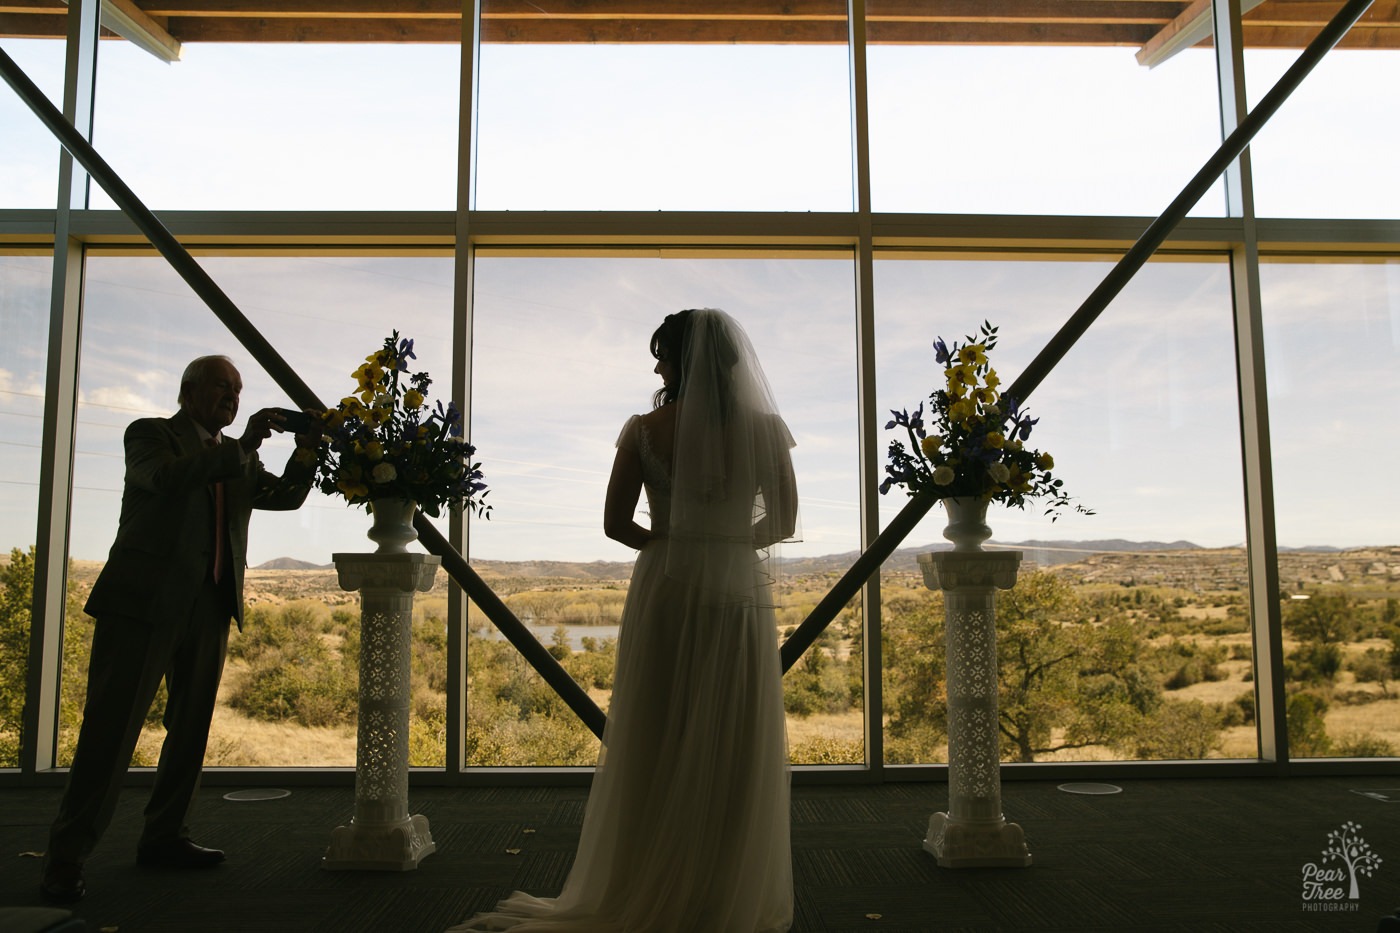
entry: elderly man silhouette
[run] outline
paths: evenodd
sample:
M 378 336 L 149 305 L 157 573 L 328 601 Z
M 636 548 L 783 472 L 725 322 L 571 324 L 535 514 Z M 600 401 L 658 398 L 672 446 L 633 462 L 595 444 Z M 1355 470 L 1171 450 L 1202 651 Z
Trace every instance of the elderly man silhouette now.
M 124 775 L 161 680 L 167 684 L 164 739 L 137 852 L 140 864 L 168 868 L 206 868 L 224 861 L 223 851 L 196 845 L 191 839 L 185 822 L 198 788 L 213 710 L 226 652 L 230 619 L 242 625 L 242 598 L 248 523 L 252 509 L 290 510 L 300 507 L 309 492 L 318 436 L 297 435 L 297 448 L 280 477 L 264 469 L 256 451 L 273 431 L 285 431 L 285 417 L 273 408 L 255 412 L 238 439 L 222 433 L 237 416 L 243 380 L 227 356 L 204 356 L 191 362 L 181 378 L 178 412 L 171 417 L 137 419 L 125 431 L 125 478 L 118 530 L 106 564 L 93 587 L 84 610 L 95 619 L 83 720 L 65 792 L 51 828 L 40 891 L 48 901 L 73 902 L 85 895 L 83 865 L 111 821 Z

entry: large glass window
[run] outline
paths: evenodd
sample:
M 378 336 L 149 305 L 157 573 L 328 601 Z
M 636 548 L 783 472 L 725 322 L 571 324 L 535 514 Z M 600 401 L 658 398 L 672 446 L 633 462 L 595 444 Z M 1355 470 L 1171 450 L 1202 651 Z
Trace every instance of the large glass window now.
M 1039 421 L 1025 443 L 1054 457 L 1053 471 L 1092 516 L 1067 511 L 1053 524 L 1034 503 L 1024 510 L 991 507 L 992 547 L 1023 552 L 1016 588 L 998 595 L 999 703 L 1005 760 L 1256 758 L 1239 437 L 1228 269 L 1223 262 L 1198 257 L 1147 265 L 1029 398 L 1025 410 Z M 987 320 L 1000 329 L 990 360 L 1006 390 L 1109 269 L 1110 263 L 893 258 L 877 265 L 877 357 L 880 410 L 912 408 L 945 382 L 930 343 L 937 337 L 961 341 Z M 887 763 L 939 762 L 946 755 L 943 598 L 925 588 L 914 557 L 943 546 L 944 509 L 935 507 L 881 572 Z M 907 499 L 897 486 L 881 502 L 885 525 Z
M 644 210 L 845 211 L 852 209 L 848 63 L 845 45 L 599 44 L 584 41 L 554 45 L 482 43 L 474 207 L 485 210 Z
M 7 337 L 0 344 L 0 495 L 0 768 L 15 768 L 19 762 L 19 738 L 26 693 L 37 516 L 37 489 L 41 466 L 41 447 L 45 388 L 49 290 L 53 271 L 51 254 L 0 253 L 0 329 Z
M 1163 210 L 1220 144 L 1213 55 L 1207 50 L 1189 50 L 1150 70 L 1138 64 L 1131 48 L 1018 46 L 884 45 L 869 48 L 871 187 L 873 208 L 887 212 L 1130 215 L 1154 216 Z M 1197 203 L 1193 213 L 1218 216 L 1225 211 L 1219 183 Z
M 0 93 L 0 131 L 5 139 L 0 151 L 0 208 L 54 208 L 57 195 L 59 146 L 52 134 L 12 89 L 6 83 Z M 63 42 L 51 40 L 7 40 L 2 48 L 53 103 L 61 109 L 65 47 Z
M 459 48 L 453 45 L 187 44 L 180 62 L 166 64 L 128 42 L 102 43 L 99 66 L 94 146 L 141 199 L 153 209 L 415 210 L 456 208 Z M 112 207 L 104 195 L 94 197 L 93 207 Z
M 340 590 L 331 555 L 372 550 L 365 513 L 313 490 L 305 506 L 295 512 L 258 512 L 250 522 L 244 632 L 233 634 L 206 762 L 211 766 L 325 766 L 354 764 L 359 607 L 358 594 Z M 181 371 L 192 358 L 212 352 L 232 356 L 245 381 L 239 417 L 230 430 L 239 434 L 248 416 L 259 408 L 292 404 L 161 258 L 92 256 L 88 266 L 72 553 L 92 581 L 115 534 L 122 482 L 122 433 L 134 418 L 174 413 Z M 352 373 L 395 327 L 416 341 L 414 368 L 435 376 L 429 399 L 447 399 L 450 383 L 451 260 L 445 257 L 358 258 L 305 256 L 281 258 L 205 258 L 203 265 L 324 402 L 333 403 L 357 387 Z M 411 738 L 413 764 L 442 766 L 445 762 L 446 576 L 440 573 L 435 589 L 417 598 Z M 259 453 L 267 468 L 280 473 L 292 450 L 291 438 L 274 436 Z M 151 763 L 160 738 L 157 716 L 138 749 L 137 764 Z M 83 685 L 65 683 L 65 700 Z
M 734 315 L 749 333 L 798 445 L 793 452 L 801 500 L 803 541 L 785 546 L 777 639 L 802 620 L 858 547 L 852 275 L 849 255 L 797 260 L 754 258 L 685 259 L 509 257 L 478 253 L 475 278 L 472 436 L 492 482 L 493 519 L 472 525 L 472 562 L 606 711 L 618 621 L 635 553 L 602 535 L 603 502 L 616 439 L 628 416 L 650 410 L 652 393 L 662 385 L 649 352 L 649 338 L 666 314 L 690 307 L 720 307 Z M 470 622 L 467 761 L 471 764 L 593 764 L 598 744 L 483 619 Z M 822 656 L 786 678 L 793 760 L 864 760 L 859 617 L 835 629 L 818 650 Z
M 1400 261 L 1390 260 L 1323 263 L 1268 262 L 1261 268 L 1273 458 L 1289 744 L 1292 757 L 1367 757 L 1400 755 L 1400 701 L 1394 689 L 1400 674 L 1400 496 L 1383 465 L 1400 457 L 1400 441 L 1395 436 L 1392 400 L 1400 390 Z
M 1339 47 L 1329 52 L 1260 131 L 1251 147 L 1256 212 L 1261 216 L 1276 217 L 1400 219 L 1400 183 L 1392 168 L 1400 158 L 1400 133 L 1393 120 L 1379 116 L 1389 113 L 1394 99 L 1390 89 L 1400 85 L 1400 50 Z M 1247 49 L 1245 56 L 1248 96 L 1252 107 L 1298 57 L 1297 49 Z M 1329 18 L 1342 5 L 1320 4 Z

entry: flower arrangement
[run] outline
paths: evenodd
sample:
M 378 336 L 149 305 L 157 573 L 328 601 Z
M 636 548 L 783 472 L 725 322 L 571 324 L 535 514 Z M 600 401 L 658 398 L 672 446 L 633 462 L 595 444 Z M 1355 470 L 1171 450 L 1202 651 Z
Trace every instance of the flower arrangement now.
M 473 462 L 475 448 L 464 441 L 462 416 L 453 403 L 429 408 L 426 400 L 431 380 L 427 372 L 409 373 L 408 360 L 416 358 L 411 340 L 394 331 L 377 351 L 369 355 L 353 374 L 359 388 L 320 416 L 326 440 L 317 453 L 314 482 L 325 495 L 342 495 L 350 505 L 369 507 L 373 500 L 393 498 L 416 503 L 423 512 L 437 518 L 445 506 L 461 505 L 488 519 L 491 507 L 483 502 L 487 492 L 479 463 Z
M 997 328 L 984 321 L 979 336 L 967 336 L 963 344 L 946 345 L 942 338 L 934 340 L 935 360 L 944 367 L 945 386 L 930 393 L 929 427 L 925 425 L 923 403 L 912 413 L 894 410 L 885 430 L 904 427 L 909 445 L 898 439 L 891 441 L 885 479 L 879 489 L 883 495 L 894 485 L 904 486 L 910 495 L 930 495 L 936 498 L 978 498 L 1024 508 L 1030 499 L 1045 498 L 1053 521 L 1070 502 L 1061 480 L 1051 473 L 1055 463 L 1050 454 L 1028 448 L 1025 443 L 1038 419 L 1029 417 L 1020 407 L 1018 400 L 998 393 L 999 379 L 986 356 L 996 345 Z M 1085 515 L 1094 512 L 1076 504 L 1075 510 Z

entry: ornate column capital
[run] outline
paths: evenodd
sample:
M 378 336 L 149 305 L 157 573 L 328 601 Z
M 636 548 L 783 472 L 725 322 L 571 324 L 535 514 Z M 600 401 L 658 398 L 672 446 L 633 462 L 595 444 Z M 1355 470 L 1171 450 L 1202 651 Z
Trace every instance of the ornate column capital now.
M 1023 556 L 1021 551 L 987 551 L 969 552 L 943 551 L 919 554 L 917 559 L 923 573 L 925 585 L 930 589 L 947 591 L 968 588 L 987 588 L 1010 589 L 1015 585 L 1019 565 Z
M 366 591 L 385 590 L 410 593 L 428 591 L 432 586 L 442 559 L 434 555 L 410 553 L 392 554 L 364 553 L 334 553 L 333 557 L 341 589 L 349 591 Z

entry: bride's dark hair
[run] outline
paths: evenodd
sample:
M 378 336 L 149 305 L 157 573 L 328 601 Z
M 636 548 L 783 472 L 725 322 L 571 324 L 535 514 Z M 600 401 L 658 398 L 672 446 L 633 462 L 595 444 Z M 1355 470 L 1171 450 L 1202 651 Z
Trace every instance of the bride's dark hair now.
M 687 309 L 666 316 L 651 338 L 650 349 L 654 359 L 668 361 L 676 370 L 672 383 L 657 390 L 653 397 L 654 409 L 675 401 L 684 393 L 691 362 L 688 358 L 687 349 L 692 328 L 692 316 L 703 309 Z M 727 409 L 732 402 L 731 370 L 739 358 L 738 350 L 721 327 L 711 333 L 708 345 L 715 358 L 709 363 L 717 368 L 713 376 L 721 396 L 722 408 Z
M 651 338 L 649 350 L 656 360 L 669 362 L 675 369 L 675 377 L 670 384 L 665 385 L 654 393 L 653 400 L 654 409 L 673 402 L 679 397 L 684 379 L 685 341 L 688 321 L 695 309 L 687 309 L 666 316 Z

